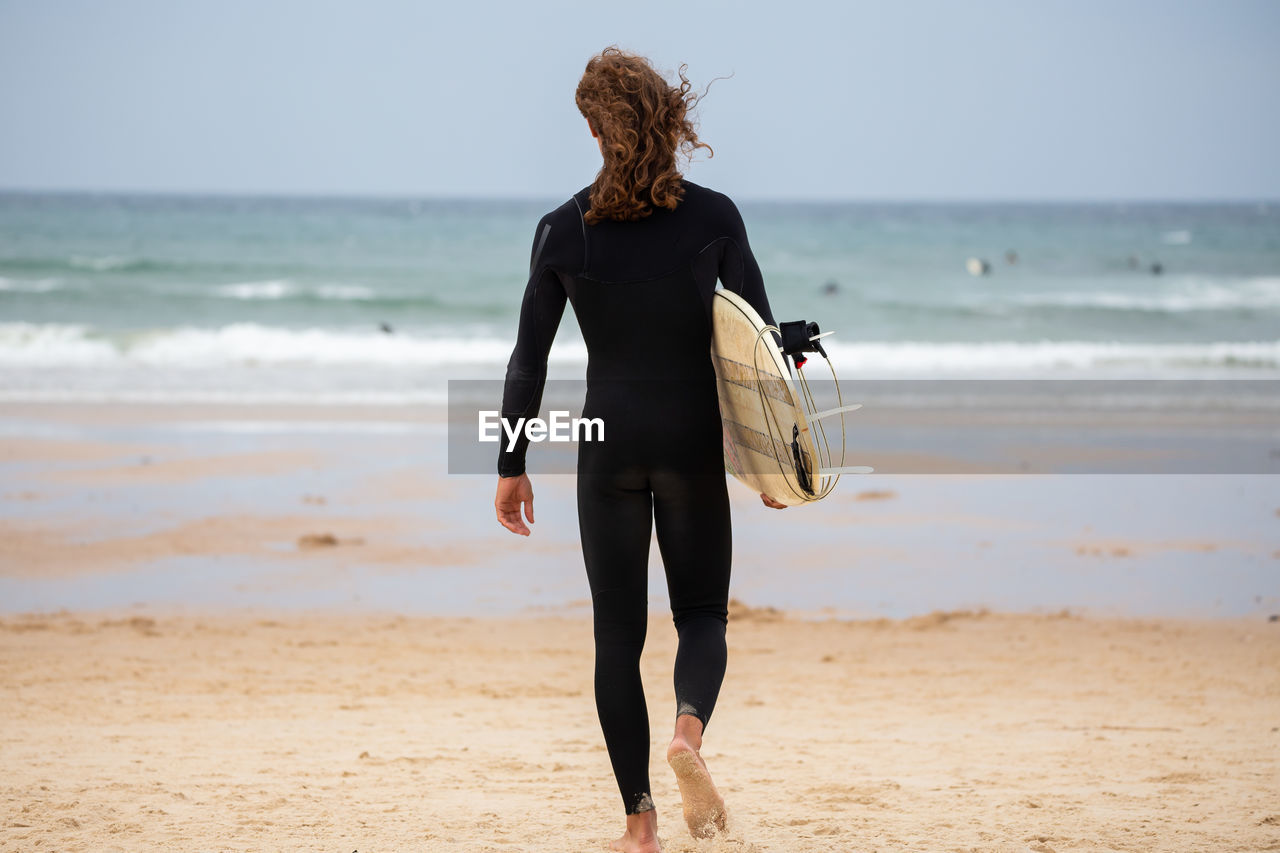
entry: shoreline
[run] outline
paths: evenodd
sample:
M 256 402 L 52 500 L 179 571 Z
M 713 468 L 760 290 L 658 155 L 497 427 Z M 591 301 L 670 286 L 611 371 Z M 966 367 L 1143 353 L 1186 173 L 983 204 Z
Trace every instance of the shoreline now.
M 0 612 L 205 603 L 220 607 L 399 608 L 412 613 L 517 614 L 531 607 L 541 612 L 588 598 L 579 549 L 573 475 L 535 474 L 538 519 L 533 538 L 517 541 L 492 521 L 492 475 L 449 475 L 445 449 L 446 415 L 443 407 L 401 407 L 0 404 Z M 1060 610 L 1131 616 L 1259 616 L 1280 611 L 1274 535 L 1280 510 L 1267 476 L 979 474 L 953 457 L 918 450 L 900 465 L 950 474 L 876 474 L 844 478 L 831 498 L 777 514 L 735 481 L 728 484 L 735 527 L 734 594 L 744 600 L 795 612 L 893 618 L 964 609 L 1019 612 Z M 666 594 L 658 548 L 650 548 L 650 602 L 661 611 Z

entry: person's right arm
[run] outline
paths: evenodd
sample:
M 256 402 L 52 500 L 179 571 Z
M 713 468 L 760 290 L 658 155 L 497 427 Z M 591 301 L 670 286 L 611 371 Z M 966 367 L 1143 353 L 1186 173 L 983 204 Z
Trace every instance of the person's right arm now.
M 563 286 L 554 270 L 547 266 L 542 255 L 551 227 L 545 216 L 535 233 L 530 274 L 522 302 L 516 343 L 507 366 L 501 412 L 501 417 L 514 424 L 518 418 L 535 418 L 540 406 L 546 379 L 548 355 L 565 307 L 567 297 Z M 514 448 L 508 451 L 506 441 L 499 442 L 498 474 L 504 477 L 515 477 L 524 473 L 528 440 L 522 432 Z
M 551 227 L 545 216 L 536 229 L 531 256 L 531 268 L 522 303 L 516 343 L 509 361 L 505 379 L 501 416 L 513 424 L 519 419 L 535 417 L 540 407 L 546 379 L 549 351 L 564 310 L 567 295 L 555 271 L 543 261 L 543 252 Z M 498 480 L 495 502 L 496 520 L 511 532 L 527 536 L 530 532 L 521 516 L 521 507 L 528 522 L 534 523 L 533 491 L 524 467 L 528 441 L 522 430 L 514 447 L 508 450 L 507 441 L 499 441 Z

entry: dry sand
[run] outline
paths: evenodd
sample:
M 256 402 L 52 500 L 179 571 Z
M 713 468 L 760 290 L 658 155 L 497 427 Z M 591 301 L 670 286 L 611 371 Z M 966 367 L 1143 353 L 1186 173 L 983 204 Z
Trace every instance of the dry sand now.
M 591 623 L 583 618 L 449 619 L 346 614 L 224 612 L 11 615 L 0 620 L 0 797 L 0 849 L 12 850 L 594 851 L 621 830 L 620 806 L 591 702 Z M 684 830 L 675 782 L 662 759 L 674 704 L 669 683 L 675 636 L 668 620 L 654 617 L 644 667 L 654 731 L 653 783 L 665 851 L 1160 851 L 1280 849 L 1280 623 L 1111 620 L 1061 615 L 938 614 L 905 621 L 811 622 L 738 606 L 730 625 L 730 670 L 703 752 L 732 810 L 734 840 L 695 843 Z

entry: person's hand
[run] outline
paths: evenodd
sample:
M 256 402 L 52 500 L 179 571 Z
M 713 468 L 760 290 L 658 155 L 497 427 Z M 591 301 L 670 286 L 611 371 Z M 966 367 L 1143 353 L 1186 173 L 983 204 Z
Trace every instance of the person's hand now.
M 521 504 L 524 504 L 524 514 L 530 524 L 534 523 L 533 500 L 533 491 L 527 473 L 515 477 L 500 478 L 498 482 L 495 503 L 497 519 L 505 528 L 518 535 L 529 536 L 531 532 L 521 517 Z
M 760 493 L 760 497 L 765 506 L 776 509 L 786 509 L 787 505 L 781 503 L 775 500 L 765 493 Z

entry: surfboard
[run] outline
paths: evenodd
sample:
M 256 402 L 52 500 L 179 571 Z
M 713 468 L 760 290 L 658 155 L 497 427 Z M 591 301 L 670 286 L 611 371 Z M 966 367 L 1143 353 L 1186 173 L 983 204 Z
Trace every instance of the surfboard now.
M 716 376 L 723 431 L 724 470 L 750 488 L 788 506 L 814 502 L 829 494 L 842 474 L 871 473 L 872 467 L 844 465 L 844 415 L 860 408 L 861 404 L 843 405 L 839 397 L 839 382 L 834 382 L 840 406 L 820 411 L 816 410 L 810 386 L 798 366 L 794 376 L 774 334 L 778 329 L 765 323 L 748 302 L 733 292 L 720 289 L 713 295 L 711 357 Z M 822 346 L 815 343 L 820 337 L 816 324 L 784 323 L 782 338 L 799 333 L 799 342 L 789 337 L 788 352 L 816 352 L 827 358 Z M 840 420 L 840 455 L 837 463 L 824 426 L 816 437 L 811 427 L 838 416 Z
M 724 466 L 729 474 L 758 493 L 765 494 L 791 507 L 817 499 L 818 458 L 802 404 L 783 354 L 765 322 L 746 300 L 734 293 L 719 288 L 714 295 L 712 305 L 712 360 L 716 375 L 723 430 Z

